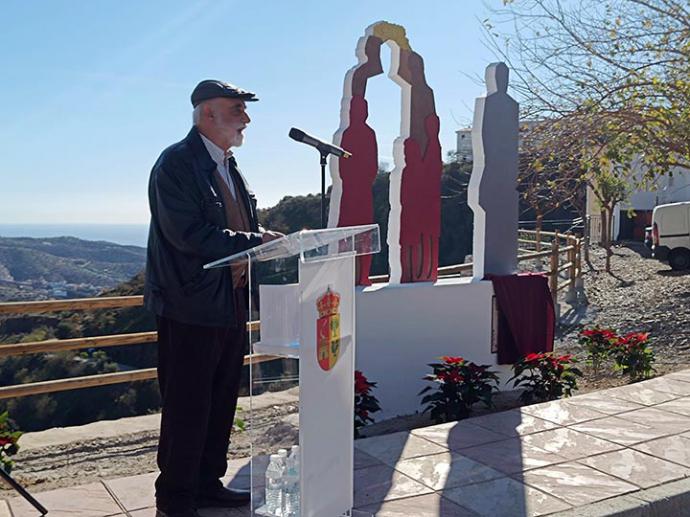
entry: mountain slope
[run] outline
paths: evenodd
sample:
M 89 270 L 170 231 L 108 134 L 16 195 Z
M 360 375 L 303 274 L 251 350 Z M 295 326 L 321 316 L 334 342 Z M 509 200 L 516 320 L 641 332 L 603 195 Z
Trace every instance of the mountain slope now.
M 129 279 L 143 269 L 146 249 L 135 246 L 125 246 L 102 241 L 87 241 L 71 237 L 43 238 L 14 238 L 0 237 L 0 301 L 21 300 L 33 300 L 94 295 L 106 288 L 113 287 Z

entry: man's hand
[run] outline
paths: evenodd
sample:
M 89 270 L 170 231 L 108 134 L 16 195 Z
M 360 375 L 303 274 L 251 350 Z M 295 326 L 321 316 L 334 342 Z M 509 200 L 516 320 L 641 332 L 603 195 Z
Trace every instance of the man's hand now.
M 263 239 L 262 243 L 266 243 L 280 238 L 285 236 L 283 233 L 275 231 L 267 230 L 266 231 L 262 233 L 262 239 Z

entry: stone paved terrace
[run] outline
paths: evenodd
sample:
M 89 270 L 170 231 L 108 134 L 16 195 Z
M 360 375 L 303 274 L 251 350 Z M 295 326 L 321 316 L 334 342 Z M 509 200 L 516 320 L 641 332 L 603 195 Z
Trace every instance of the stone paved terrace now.
M 381 517 L 458 517 L 465 516 L 515 517 L 543 515 L 572 516 L 690 516 L 690 369 L 640 383 L 475 418 L 356 441 L 355 464 L 355 505 L 359 510 Z M 38 493 L 37 498 L 50 510 L 49 517 L 154 517 L 153 481 L 155 473 L 119 479 L 97 480 L 88 485 Z M 19 497 L 0 504 L 0 517 L 29 517 L 37 514 Z M 250 485 L 246 460 L 231 461 L 227 481 L 238 486 Z M 205 517 L 245 517 L 246 510 L 202 510 Z

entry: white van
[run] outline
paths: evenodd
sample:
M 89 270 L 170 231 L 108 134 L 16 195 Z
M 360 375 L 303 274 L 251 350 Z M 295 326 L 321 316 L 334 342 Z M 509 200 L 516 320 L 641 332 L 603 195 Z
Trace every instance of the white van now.
M 654 207 L 652 219 L 653 256 L 658 259 L 664 261 L 668 260 L 670 266 L 675 270 L 681 270 L 690 268 L 690 202 L 671 203 Z

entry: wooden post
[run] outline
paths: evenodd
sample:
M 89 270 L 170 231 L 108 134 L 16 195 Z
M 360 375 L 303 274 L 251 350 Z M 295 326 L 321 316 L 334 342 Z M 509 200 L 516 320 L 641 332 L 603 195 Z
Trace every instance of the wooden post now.
M 557 307 L 558 287 L 558 278 L 559 256 L 559 238 L 557 233 L 552 240 L 550 263 L 550 275 L 549 279 L 551 293 L 554 303 L 554 307 Z
M 584 240 L 584 255 L 585 261 L 589 263 L 590 259 L 589 254 L 589 245 L 591 237 L 591 216 L 587 215 L 585 219 Z
M 577 253 L 577 240 L 571 233 L 568 238 L 568 246 L 574 246 L 569 252 L 569 256 L 571 264 L 569 278 L 574 282 L 576 275 L 577 257 L 576 259 Z
M 537 253 L 542 251 L 541 233 L 542 227 L 543 216 L 540 214 L 537 215 L 536 225 L 535 244 L 535 250 Z M 536 271 L 542 271 L 543 267 L 542 258 L 536 258 L 535 261 L 535 267 Z
M 574 281 L 576 292 L 577 300 L 578 304 L 582 305 L 587 303 L 584 287 L 584 283 L 582 265 L 582 247 L 584 243 L 584 239 L 576 239 L 577 245 L 577 258 L 576 277 Z
M 570 248 L 567 253 L 567 260 L 570 265 L 568 269 L 568 278 L 570 283 L 566 295 L 566 302 L 574 305 L 577 301 L 577 294 L 575 282 L 577 265 L 577 238 L 573 236 L 571 232 L 567 232 L 566 245 Z

